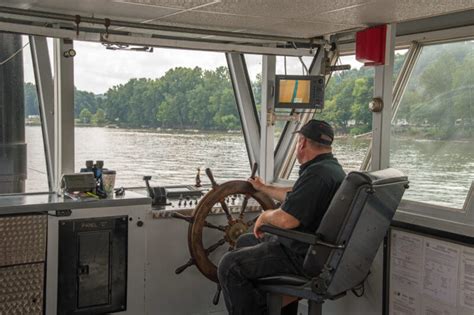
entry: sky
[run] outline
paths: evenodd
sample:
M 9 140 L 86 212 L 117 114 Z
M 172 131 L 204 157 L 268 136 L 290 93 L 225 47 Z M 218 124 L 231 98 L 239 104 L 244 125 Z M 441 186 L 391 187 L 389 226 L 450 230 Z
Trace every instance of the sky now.
M 124 84 L 133 78 L 149 78 L 153 79 L 161 77 L 169 70 L 176 67 L 194 67 L 198 66 L 206 70 L 211 70 L 221 66 L 227 66 L 226 59 L 224 53 L 195 51 L 178 49 L 157 48 L 151 53 L 146 52 L 107 50 L 101 43 L 83 42 L 76 41 L 73 46 L 77 53 L 74 59 L 75 85 L 78 89 L 98 94 L 102 94 L 115 85 Z M 253 81 L 262 68 L 262 55 L 245 55 L 250 78 Z M 34 83 L 34 78 L 29 45 L 23 50 L 25 81 Z M 294 57 L 288 57 L 286 64 L 286 74 L 303 75 L 303 68 L 299 60 Z M 285 74 L 284 57 L 277 57 L 277 74 Z M 311 63 L 311 57 L 304 57 L 304 62 L 308 68 Z M 52 41 L 49 41 L 50 56 L 52 60 Z M 27 42 L 28 38 L 24 36 L 22 41 Z M 349 62 L 357 66 L 355 60 Z

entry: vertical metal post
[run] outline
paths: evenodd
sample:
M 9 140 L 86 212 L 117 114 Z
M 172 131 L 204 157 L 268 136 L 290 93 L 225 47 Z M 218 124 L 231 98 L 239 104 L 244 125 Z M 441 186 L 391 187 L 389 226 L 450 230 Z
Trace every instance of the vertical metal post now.
M 283 173 L 286 168 L 288 162 L 292 163 L 291 166 L 293 166 L 295 159 L 289 157 L 294 152 L 296 143 L 295 138 L 296 138 L 294 132 L 298 130 L 301 126 L 312 118 L 314 114 L 314 109 L 302 114 L 301 121 L 288 121 L 281 135 L 275 150 L 275 166 L 274 174 L 275 178 L 284 177 Z M 327 52 L 323 47 L 320 47 L 314 57 L 309 70 L 309 75 L 319 75 L 325 73 L 324 67 L 326 62 Z
M 66 173 L 70 173 L 74 171 L 74 71 L 73 57 L 65 57 L 64 52 L 73 49 L 73 41 L 66 39 L 54 39 L 54 110 L 55 114 L 54 121 L 55 121 L 54 128 L 55 132 L 54 137 L 55 161 L 54 182 L 56 189 L 59 191 L 60 180 L 62 175 Z
M 239 53 L 226 53 L 226 56 L 232 84 L 242 126 L 242 130 L 246 146 L 250 164 L 252 166 L 255 162 L 259 162 L 260 154 L 260 127 L 251 85 L 245 61 L 244 55 Z
M 262 94 L 261 119 L 260 162 L 260 176 L 267 182 L 272 182 L 274 179 L 274 127 L 271 121 L 274 107 L 274 99 L 275 97 L 274 92 L 276 65 L 276 56 L 262 56 Z
M 400 103 L 406 89 L 409 79 L 421 53 L 422 49 L 422 45 L 417 42 L 413 42 L 410 47 L 407 53 L 403 64 L 397 77 L 393 88 L 392 121 L 393 123 L 397 112 L 399 108 Z
M 285 133 L 285 137 L 292 135 L 291 141 L 282 138 L 277 149 L 281 150 L 279 147 L 281 143 L 284 149 L 283 142 L 288 148 L 284 156 L 284 160 L 280 161 L 281 156 L 279 152 L 276 152 L 276 162 L 275 171 L 276 177 L 286 179 L 290 176 L 292 170 L 296 160 L 295 154 L 297 138 L 293 135 L 291 133 L 299 129 L 299 127 L 306 123 L 314 117 L 315 112 L 314 110 L 310 110 L 301 115 L 301 118 L 299 122 L 291 122 L 286 126 L 285 130 L 288 129 Z M 320 48 L 321 51 L 314 58 L 309 70 L 309 75 L 325 75 L 326 87 L 332 74 L 326 72 L 326 62 L 329 58 L 329 65 L 335 65 L 339 56 L 338 50 L 327 52 Z M 290 133 L 286 132 L 290 131 Z
M 27 176 L 27 145 L 25 141 L 25 120 L 24 89 L 22 39 L 20 35 L 14 34 L 0 33 L 0 60 L 5 62 L 0 68 L 0 194 L 5 193 L 19 193 L 25 191 L 25 183 Z
M 422 45 L 417 42 L 413 42 L 409 49 L 407 53 L 404 61 L 399 73 L 396 79 L 393 89 L 392 112 L 392 122 L 393 124 L 397 112 L 400 105 L 401 100 L 405 91 L 410 77 L 412 73 L 420 54 L 422 49 Z M 371 140 L 368 149 L 367 153 L 362 162 L 360 169 L 363 170 L 368 170 L 371 163 L 372 157 L 372 152 L 373 140 Z
M 54 188 L 54 134 L 54 86 L 50 61 L 47 41 L 45 37 L 31 36 L 29 38 L 34 72 L 38 98 L 44 147 L 49 190 L 52 191 Z
M 396 29 L 396 24 L 388 24 L 386 31 L 385 64 L 380 66 L 375 66 L 374 93 L 374 97 L 382 98 L 384 106 L 382 111 L 373 114 L 373 136 L 372 157 L 371 170 L 377 170 L 389 167 L 390 149 L 390 137 L 392 110 L 393 76 L 394 56 Z

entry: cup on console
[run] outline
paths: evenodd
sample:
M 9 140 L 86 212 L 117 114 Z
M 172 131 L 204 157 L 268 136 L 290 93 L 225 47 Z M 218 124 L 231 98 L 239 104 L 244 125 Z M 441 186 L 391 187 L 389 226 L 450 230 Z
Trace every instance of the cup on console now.
M 115 181 L 116 175 L 116 171 L 114 170 L 103 170 L 102 173 L 102 179 L 104 191 L 106 192 L 108 196 L 113 196 L 114 190 Z

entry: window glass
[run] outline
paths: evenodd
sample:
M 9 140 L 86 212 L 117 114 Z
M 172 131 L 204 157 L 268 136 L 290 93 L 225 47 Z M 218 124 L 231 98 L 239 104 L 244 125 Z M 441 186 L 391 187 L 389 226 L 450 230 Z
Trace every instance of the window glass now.
M 405 192 L 404 198 L 412 200 L 461 209 L 474 176 L 474 41 L 464 41 L 460 42 L 424 46 L 410 78 L 392 125 L 391 154 L 391 165 L 404 171 L 408 176 L 411 183 L 410 189 Z
M 2 144 L 0 148 L 0 193 L 41 192 L 48 192 L 48 184 L 41 124 L 35 80 L 33 70 L 28 37 L 19 35 L 0 33 L 0 82 L 8 78 L 8 82 L 3 82 L 0 86 L 4 90 L 0 92 L 1 98 L 0 118 L 1 132 L 0 136 Z M 16 109 L 19 104 L 23 108 L 19 110 Z
M 143 175 L 151 175 L 157 183 L 166 185 L 194 183 L 197 168 L 202 169 L 202 183 L 209 183 L 203 169 L 210 166 L 218 182 L 249 176 L 250 169 L 233 91 L 224 54 L 165 49 L 156 49 L 151 53 L 131 51 L 118 51 L 106 50 L 103 46 L 93 43 L 76 42 L 75 73 L 76 92 L 75 97 L 76 124 L 75 128 L 76 170 L 84 167 L 86 160 L 104 160 L 104 167 L 117 171 L 116 186 L 144 186 Z
M 335 130 L 335 139 L 333 143 L 333 152 L 335 156 L 341 164 L 346 172 L 359 170 L 362 162 L 367 153 L 372 136 L 371 132 L 372 128 L 372 114 L 368 108 L 369 103 L 373 97 L 374 73 L 374 67 L 364 67 L 363 64 L 356 60 L 354 55 L 340 57 L 337 64 L 347 64 L 351 65 L 351 70 L 338 72 L 333 73 L 327 86 L 325 92 L 325 106 L 322 112 L 315 114 L 314 118 L 324 120 L 330 123 Z M 394 80 L 395 80 L 404 61 L 407 50 L 397 50 L 395 55 L 394 70 Z M 294 179 L 298 178 L 299 163 L 296 162 L 289 179 Z

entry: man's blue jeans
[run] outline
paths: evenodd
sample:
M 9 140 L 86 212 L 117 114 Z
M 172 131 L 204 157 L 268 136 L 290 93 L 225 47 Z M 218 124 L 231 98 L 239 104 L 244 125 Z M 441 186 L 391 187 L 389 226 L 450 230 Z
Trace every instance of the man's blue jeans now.
M 276 237 L 266 237 L 262 240 L 256 239 L 253 234 L 244 234 L 237 241 L 236 250 L 226 253 L 221 259 L 218 266 L 218 276 L 228 312 L 232 315 L 258 315 L 267 313 L 265 294 L 257 289 L 254 283 L 255 280 L 264 277 L 269 276 L 289 274 L 303 274 L 302 266 L 304 258 L 291 255 L 290 251 L 278 242 Z

